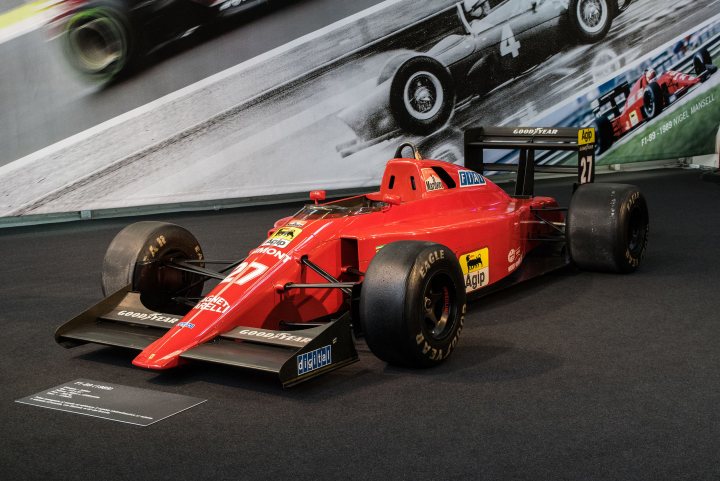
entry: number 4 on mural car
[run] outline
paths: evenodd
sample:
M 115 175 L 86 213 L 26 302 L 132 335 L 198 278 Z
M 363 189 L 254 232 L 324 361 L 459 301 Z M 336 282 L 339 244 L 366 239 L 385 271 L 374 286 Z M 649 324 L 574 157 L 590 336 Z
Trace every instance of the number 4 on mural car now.
M 500 46 L 500 52 L 502 56 L 512 55 L 513 59 L 519 56 L 519 50 L 521 46 L 520 42 L 516 40 L 510 25 L 503 25 L 502 36 Z

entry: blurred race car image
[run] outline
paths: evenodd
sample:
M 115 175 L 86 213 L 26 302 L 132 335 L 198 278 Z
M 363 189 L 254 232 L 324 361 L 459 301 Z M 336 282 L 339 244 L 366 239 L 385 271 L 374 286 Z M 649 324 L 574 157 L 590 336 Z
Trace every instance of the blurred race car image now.
M 593 129 L 485 128 L 466 131 L 466 167 L 421 158 L 416 149 L 405 158 L 403 144 L 387 164 L 379 191 L 325 203 L 325 191 L 315 191 L 309 196 L 315 201 L 291 216 L 278 220 L 260 245 L 250 251 L 244 260 L 208 260 L 196 238 L 184 228 L 163 222 L 144 221 L 128 225 L 112 240 L 103 262 L 102 285 L 106 298 L 56 329 L 56 341 L 68 348 L 89 342 L 138 350 L 133 365 L 154 370 L 170 369 L 189 361 L 205 361 L 275 374 L 286 387 L 358 361 L 354 337 L 361 334 L 374 354 L 388 363 L 410 367 L 430 367 L 445 361 L 455 350 L 463 326 L 467 298 L 509 286 L 565 266 L 571 262 L 584 269 L 628 273 L 638 269 L 646 248 L 649 219 L 646 201 L 636 186 L 594 183 L 594 133 Z M 534 194 L 535 149 L 577 150 L 578 166 L 560 171 L 577 173 L 578 184 L 568 207 L 560 207 L 555 199 Z M 522 147 L 515 195 L 508 194 L 484 176 L 483 171 L 501 167 L 483 163 L 482 148 Z
M 598 136 L 596 145 L 598 154 L 607 150 L 620 138 L 645 122 L 655 118 L 667 107 L 699 84 L 707 80 L 717 69 L 707 48 L 702 48 L 694 55 L 692 64 L 695 75 L 671 69 L 659 74 L 655 68 L 647 68 L 631 87 L 626 81 L 619 85 L 593 103 L 593 110 L 595 114 L 595 126 Z
M 568 44 L 597 42 L 605 37 L 617 15 L 626 9 L 631 2 L 614 0 L 466 0 L 455 5 L 460 33 L 449 34 L 425 52 L 407 51 L 399 52 L 386 63 L 377 80 L 377 85 L 370 96 L 339 113 L 339 118 L 355 131 L 362 141 L 379 138 L 391 132 L 400 131 L 409 134 L 426 135 L 444 126 L 458 105 L 476 96 L 485 94 L 494 88 L 533 67 Z
M 270 0 L 61 0 L 56 7 L 57 14 L 48 22 L 51 35 L 60 37 L 64 54 L 72 68 L 84 78 L 99 83 L 106 83 L 128 69 L 140 58 L 172 42 L 191 34 L 200 27 L 222 18 L 242 13 L 259 6 L 269 4 Z

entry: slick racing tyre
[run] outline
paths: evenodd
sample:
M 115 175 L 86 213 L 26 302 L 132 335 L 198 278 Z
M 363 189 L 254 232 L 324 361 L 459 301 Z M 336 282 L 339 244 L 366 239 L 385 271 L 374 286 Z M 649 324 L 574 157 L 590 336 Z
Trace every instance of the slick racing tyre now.
M 172 297 L 179 296 L 188 298 L 200 296 L 203 286 L 203 277 L 168 267 L 164 264 L 171 259 L 182 260 L 200 260 L 204 258 L 202 250 L 196 238 L 187 230 L 177 225 L 163 222 L 144 221 L 128 225 L 116 235 L 108 248 L 103 261 L 102 278 L 103 293 L 107 296 L 130 284 L 133 290 L 140 293 L 142 303 L 150 309 L 165 312 L 183 313 L 187 308 L 173 302 Z
M 67 22 L 61 41 L 64 54 L 72 68 L 83 78 L 94 83 L 106 84 L 128 70 L 133 62 L 138 46 L 128 15 L 126 3 L 118 0 L 104 0 L 89 3 L 73 14 Z
M 594 124 L 597 134 L 595 149 L 596 155 L 600 155 L 609 149 L 614 144 L 614 133 L 612 123 L 606 115 L 602 115 L 594 119 Z
M 711 55 L 707 49 L 708 48 L 701 48 L 693 57 L 693 63 L 695 74 L 699 77 L 703 75 L 706 71 L 710 71 L 711 74 L 717 71 L 717 67 L 713 63 Z
M 643 195 L 635 186 L 620 184 L 591 184 L 581 185 L 573 194 L 568 211 L 566 229 L 567 244 L 572 261 L 580 268 L 589 270 L 624 273 L 632 272 L 638 268 L 645 253 L 649 230 L 649 217 L 647 205 Z
M 365 275 L 361 290 L 359 312 L 362 329 L 368 346 L 377 357 L 389 363 L 409 367 L 428 367 L 436 365 L 447 359 L 456 346 L 463 325 L 466 306 L 465 284 L 459 264 L 453 252 L 445 246 L 429 242 L 411 241 L 401 241 L 385 245 L 373 259 Z
M 399 66 L 391 82 L 389 104 L 391 112 L 398 126 L 410 134 L 424 135 L 430 133 L 445 125 L 453 112 L 455 101 L 452 77 L 445 67 L 436 60 L 426 56 L 416 56 L 408 59 Z
M 663 91 L 657 82 L 653 81 L 648 84 L 643 94 L 643 111 L 645 118 L 649 120 L 655 118 L 663 111 L 665 104 L 665 96 Z
M 615 0 L 570 0 L 568 8 L 568 13 L 571 27 L 574 31 L 576 36 L 581 43 L 594 43 L 604 38 L 612 25 L 613 15 L 610 2 Z

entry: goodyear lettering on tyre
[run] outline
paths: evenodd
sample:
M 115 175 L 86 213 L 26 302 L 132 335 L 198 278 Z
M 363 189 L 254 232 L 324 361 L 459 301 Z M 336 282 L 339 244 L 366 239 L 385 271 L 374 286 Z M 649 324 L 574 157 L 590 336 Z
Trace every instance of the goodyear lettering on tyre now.
M 273 246 L 279 248 L 284 248 L 288 246 L 293 240 L 299 236 L 302 231 L 302 229 L 295 227 L 282 227 L 275 232 L 270 238 L 265 241 L 262 245 Z
M 441 361 L 446 358 L 452 353 L 456 346 L 464 325 L 464 319 L 466 311 L 466 304 L 463 304 L 460 309 L 460 314 L 458 322 L 458 328 L 453 338 L 450 342 L 445 350 L 432 347 L 425 338 L 425 337 L 421 330 L 416 336 L 416 343 L 418 346 L 422 346 L 422 353 L 430 359 L 434 361 Z
M 489 284 L 489 250 L 487 247 L 478 250 L 462 254 L 459 259 L 460 264 L 465 280 L 465 287 L 467 293 L 477 290 Z
M 420 267 L 420 273 L 423 278 L 426 274 L 430 268 L 437 260 L 445 258 L 445 251 L 441 249 L 437 250 L 431 252 L 427 257 Z

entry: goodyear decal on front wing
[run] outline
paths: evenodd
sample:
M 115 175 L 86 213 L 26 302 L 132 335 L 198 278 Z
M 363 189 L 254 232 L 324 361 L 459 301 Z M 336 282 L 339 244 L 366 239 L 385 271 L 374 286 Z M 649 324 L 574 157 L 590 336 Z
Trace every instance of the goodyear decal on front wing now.
M 583 146 L 581 145 L 594 144 L 595 142 L 595 128 L 585 128 L 587 129 L 582 129 L 578 131 L 578 145 Z
M 270 238 L 265 241 L 262 245 L 272 246 L 280 248 L 284 248 L 288 246 L 302 231 L 302 229 L 295 227 L 282 227 L 275 232 Z
M 461 269 L 465 279 L 466 292 L 471 292 L 489 284 L 489 248 L 482 248 L 482 249 L 461 255 L 459 259 Z

